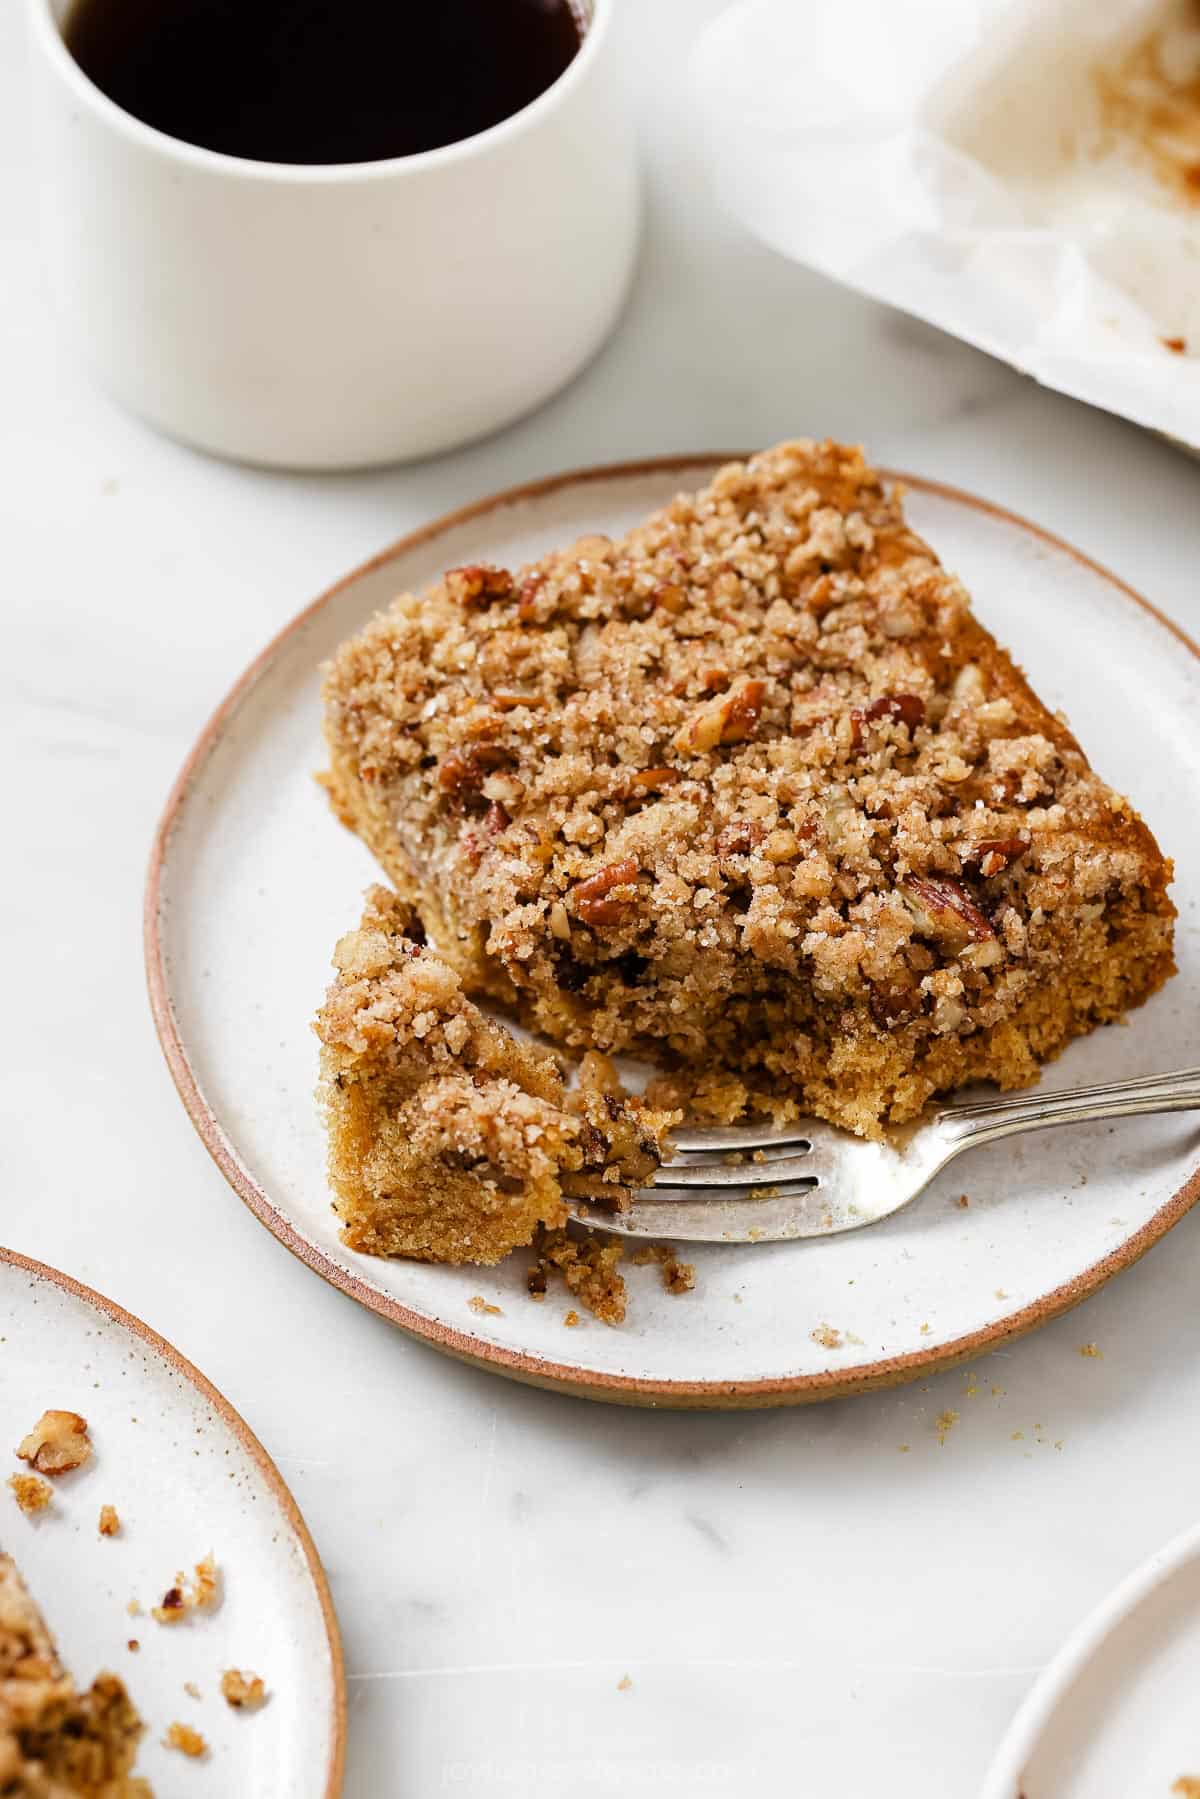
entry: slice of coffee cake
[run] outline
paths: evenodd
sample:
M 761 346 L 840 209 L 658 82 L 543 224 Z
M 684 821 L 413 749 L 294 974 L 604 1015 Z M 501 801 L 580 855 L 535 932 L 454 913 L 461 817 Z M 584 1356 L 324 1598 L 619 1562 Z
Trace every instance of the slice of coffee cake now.
M 515 573 L 485 565 L 456 568 L 424 596 L 402 596 L 338 652 L 325 681 L 328 786 L 338 814 L 365 839 L 469 992 L 499 996 L 548 1037 L 573 1047 L 637 1051 L 678 1070 L 702 1107 L 735 1116 L 752 1090 L 868 1134 L 917 1115 L 930 1096 L 981 1078 L 1021 1086 L 1071 1038 L 1145 1000 L 1173 971 L 1169 864 L 1131 805 L 1096 776 L 1063 720 L 1051 714 L 972 612 L 964 589 L 906 523 L 901 502 L 853 449 L 799 441 L 722 469 L 701 493 L 681 496 L 618 541 L 591 537 Z
M 649 1182 L 660 1161 L 660 1140 L 675 1117 L 622 1094 L 604 1057 L 584 1057 L 578 1087 L 568 1092 L 554 1058 L 485 1017 L 463 993 L 459 975 L 411 934 L 422 935 L 406 905 L 382 887 L 371 890 L 359 928 L 341 939 L 334 954 L 336 977 L 315 1026 L 321 1040 L 322 1098 L 330 1139 L 329 1171 L 345 1242 L 361 1251 L 459 1263 L 495 1263 L 515 1247 L 532 1243 L 539 1227 L 566 1224 L 565 1198 L 587 1198 L 618 1211 L 629 1203 L 631 1188 Z
M 150 1785 L 130 1774 L 143 1726 L 119 1677 L 101 1674 L 88 1690 L 80 1693 L 59 1659 L 52 1637 L 10 1557 L 0 1553 L 0 1792 L 26 1799 L 152 1799 Z

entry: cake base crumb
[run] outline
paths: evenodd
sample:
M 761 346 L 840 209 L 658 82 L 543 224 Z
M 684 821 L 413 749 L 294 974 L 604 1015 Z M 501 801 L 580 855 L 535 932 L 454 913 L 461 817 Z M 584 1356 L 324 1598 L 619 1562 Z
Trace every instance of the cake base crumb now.
M 50 1506 L 52 1490 L 48 1482 L 35 1475 L 14 1474 L 7 1483 L 13 1492 L 20 1510 L 28 1516 L 41 1511 Z
M 482 1295 L 474 1295 L 468 1301 L 469 1309 L 478 1315 L 503 1316 L 502 1308 L 485 1300 Z
M 579 1239 L 564 1229 L 542 1231 L 533 1244 L 539 1260 L 529 1272 L 529 1289 L 533 1297 L 544 1296 L 552 1272 L 561 1274 L 570 1293 L 603 1322 L 612 1325 L 620 1324 L 626 1315 L 626 1292 L 624 1280 L 617 1267 L 624 1254 L 622 1242 L 594 1234 Z
M 657 1264 L 660 1269 L 664 1288 L 670 1293 L 678 1295 L 693 1290 L 695 1286 L 695 1264 L 681 1262 L 669 1244 L 651 1244 L 638 1249 L 632 1258 L 633 1264 L 639 1266 Z

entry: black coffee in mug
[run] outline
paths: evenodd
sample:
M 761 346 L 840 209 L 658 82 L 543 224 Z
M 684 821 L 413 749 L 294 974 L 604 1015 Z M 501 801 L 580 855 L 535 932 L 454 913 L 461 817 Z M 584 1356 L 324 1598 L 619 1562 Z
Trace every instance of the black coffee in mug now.
M 359 163 L 405 156 L 467 139 L 520 111 L 557 80 L 580 48 L 582 28 L 573 0 L 76 0 L 65 25 L 65 43 L 86 75 L 123 110 L 174 138 L 232 156 L 293 164 Z

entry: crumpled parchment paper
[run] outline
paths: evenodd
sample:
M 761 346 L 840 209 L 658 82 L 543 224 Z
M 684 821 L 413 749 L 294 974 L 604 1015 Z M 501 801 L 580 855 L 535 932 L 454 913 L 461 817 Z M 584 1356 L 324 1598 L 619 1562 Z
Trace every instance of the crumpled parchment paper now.
M 907 310 L 1010 362 L 1050 386 L 1200 446 L 1200 0 L 741 0 L 701 35 L 691 68 L 719 195 L 748 228 L 776 249 L 878 299 Z

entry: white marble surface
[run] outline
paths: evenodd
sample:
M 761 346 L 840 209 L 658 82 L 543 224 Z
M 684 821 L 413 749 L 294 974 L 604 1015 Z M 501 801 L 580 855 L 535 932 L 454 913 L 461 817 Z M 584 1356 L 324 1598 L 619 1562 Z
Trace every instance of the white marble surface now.
M 171 1090 L 144 999 L 138 913 L 146 850 L 167 787 L 206 713 L 269 633 L 333 577 L 424 517 L 501 485 L 563 466 L 684 448 L 742 446 L 807 431 L 865 438 L 875 457 L 976 489 L 1073 539 L 1200 633 L 1200 469 L 1134 428 L 1043 392 L 984 356 L 772 258 L 713 213 L 681 74 L 690 33 L 717 9 L 714 0 L 624 0 L 630 91 L 643 123 L 651 202 L 639 281 L 616 339 L 571 391 L 506 435 L 436 463 L 351 477 L 297 478 L 221 465 L 164 442 L 111 408 L 59 355 L 37 272 L 18 7 L 0 11 L 0 486 L 6 649 L 0 668 L 6 856 L 0 902 L 6 978 L 0 1142 L 4 1240 L 90 1282 L 150 1322 L 199 1364 L 247 1417 L 290 1481 L 331 1573 L 351 1673 L 348 1792 L 354 1799 L 670 1791 L 732 1799 L 970 1798 L 1016 1703 L 1070 1626 L 1124 1573 L 1195 1517 L 1200 1486 L 1200 1210 L 1086 1308 L 980 1366 L 974 1399 L 964 1375 L 812 1410 L 725 1416 L 632 1413 L 525 1390 L 443 1360 L 323 1286 L 254 1223 L 207 1160 Z M 946 1407 L 961 1414 L 942 1445 L 933 1422 Z

